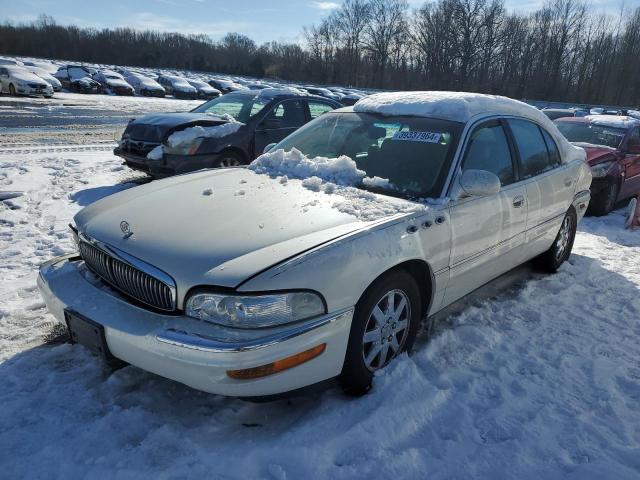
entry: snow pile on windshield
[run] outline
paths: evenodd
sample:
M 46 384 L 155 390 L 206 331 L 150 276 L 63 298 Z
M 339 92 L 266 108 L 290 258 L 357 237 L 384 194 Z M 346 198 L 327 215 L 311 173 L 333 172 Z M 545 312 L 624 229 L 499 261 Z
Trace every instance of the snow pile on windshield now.
M 431 91 L 415 91 L 413 92 L 387 92 L 370 95 L 358 101 L 353 108 L 355 112 L 380 114 L 387 116 L 415 116 L 435 118 L 466 123 L 473 117 L 480 114 L 495 114 L 520 116 L 534 121 L 544 126 L 554 137 L 563 153 L 562 157 L 566 162 L 576 159 L 584 159 L 584 151 L 570 144 L 548 117 L 539 110 L 531 105 L 507 97 L 465 92 Z
M 394 189 L 393 185 L 386 179 L 375 176 L 367 177 L 365 172 L 357 168 L 356 162 L 347 156 L 332 158 L 321 157 L 309 158 L 297 149 L 286 151 L 279 149 L 260 156 L 247 167 L 259 174 L 266 174 L 272 177 L 281 177 L 280 183 L 285 186 L 293 179 L 300 180 L 303 187 L 315 192 L 323 192 L 327 194 L 336 194 L 339 199 L 332 206 L 340 211 L 354 216 L 363 221 L 370 221 L 396 214 L 423 210 L 428 208 L 423 204 L 380 195 L 354 187 L 360 183 L 368 187 Z
M 626 129 L 631 127 L 640 125 L 640 120 L 637 119 L 630 116 L 599 115 L 590 115 L 585 117 L 587 121 L 593 124 L 606 127 Z
M 349 157 L 344 155 L 336 158 L 319 157 L 309 158 L 295 148 L 285 152 L 280 149 L 263 154 L 252 162 L 248 168 L 260 174 L 267 174 L 273 177 L 286 176 L 290 179 L 309 179 L 314 176 L 323 181 L 345 186 L 361 184 L 367 173 L 357 168 L 356 162 Z

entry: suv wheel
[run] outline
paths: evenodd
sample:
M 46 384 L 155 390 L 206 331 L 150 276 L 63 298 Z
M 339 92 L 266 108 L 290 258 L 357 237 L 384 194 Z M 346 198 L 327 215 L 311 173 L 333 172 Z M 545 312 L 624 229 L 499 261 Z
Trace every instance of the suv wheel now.
M 416 336 L 421 316 L 421 306 L 419 289 L 413 277 L 403 270 L 397 270 L 382 277 L 369 287 L 356 306 L 343 368 L 339 382 L 344 391 L 351 395 L 362 395 L 371 389 L 374 372 L 384 367 L 402 352 L 411 350 Z
M 238 166 L 243 163 L 242 159 L 240 155 L 231 151 L 227 151 L 229 152 L 224 152 L 218 162 L 215 166 L 224 168 L 225 167 L 229 167 Z

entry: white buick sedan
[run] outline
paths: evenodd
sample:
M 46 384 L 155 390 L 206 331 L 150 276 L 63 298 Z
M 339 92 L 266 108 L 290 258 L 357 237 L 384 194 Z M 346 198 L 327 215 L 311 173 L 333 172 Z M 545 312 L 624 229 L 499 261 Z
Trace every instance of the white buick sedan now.
M 72 340 L 102 354 L 108 361 L 122 361 L 204 391 L 233 396 L 260 396 L 285 392 L 337 376 L 346 391 L 357 395 L 369 390 L 374 373 L 412 346 L 421 321 L 495 277 L 532 258 L 549 271 L 555 271 L 570 256 L 577 225 L 588 205 L 591 176 L 584 151 L 569 144 L 545 115 L 531 106 L 506 98 L 464 93 L 408 92 L 376 94 L 361 100 L 355 105 L 321 115 L 273 147 L 246 168 L 211 169 L 158 181 L 115 194 L 84 208 L 73 220 L 79 252 L 46 262 L 41 268 L 38 284 L 50 312 L 68 327 Z

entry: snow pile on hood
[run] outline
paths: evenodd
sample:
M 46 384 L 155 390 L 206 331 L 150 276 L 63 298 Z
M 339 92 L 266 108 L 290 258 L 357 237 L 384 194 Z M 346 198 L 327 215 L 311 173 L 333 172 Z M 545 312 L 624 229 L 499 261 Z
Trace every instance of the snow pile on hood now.
M 290 179 L 295 178 L 309 181 L 312 177 L 317 177 L 323 181 L 345 186 L 351 186 L 359 184 L 366 177 L 366 172 L 357 168 L 356 162 L 349 157 L 343 155 L 337 158 L 317 157 L 310 159 L 297 149 L 293 149 L 286 152 L 280 149 L 263 154 L 253 161 L 248 168 L 260 174 L 267 174 L 274 177 L 279 176 L 286 176 Z
M 553 123 L 546 115 L 532 105 L 509 98 L 501 96 L 464 92 L 432 91 L 414 91 L 412 92 L 387 92 L 370 95 L 358 101 L 353 108 L 354 112 L 367 113 L 373 113 L 389 116 L 414 116 L 435 118 L 465 123 L 475 116 L 481 114 L 489 114 L 512 115 L 529 119 L 542 125 L 551 133 L 558 144 L 566 161 L 585 157 L 584 151 L 570 144 Z
M 619 128 L 626 129 L 635 126 L 640 125 L 640 120 L 629 116 L 601 115 L 589 115 L 584 118 L 591 123 L 596 125 L 614 128 Z
M 590 148 L 607 149 L 613 151 L 617 150 L 616 149 L 616 148 L 604 145 L 594 144 L 586 142 L 571 142 L 574 146 L 582 148 Z
M 172 148 L 182 144 L 191 142 L 197 138 L 220 138 L 235 132 L 244 124 L 235 120 L 234 118 L 228 115 L 219 118 L 228 122 L 220 125 L 203 127 L 204 126 L 196 126 L 175 132 L 169 136 L 166 142 L 167 145 Z

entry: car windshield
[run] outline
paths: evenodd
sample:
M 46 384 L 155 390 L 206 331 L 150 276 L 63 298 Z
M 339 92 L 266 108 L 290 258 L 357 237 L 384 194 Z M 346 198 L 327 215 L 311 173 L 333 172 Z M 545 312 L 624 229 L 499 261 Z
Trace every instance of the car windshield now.
M 421 117 L 381 116 L 362 113 L 326 113 L 294 132 L 273 148 L 288 151 L 295 148 L 310 158 L 319 157 L 336 158 L 344 154 L 354 160 L 358 168 L 366 173 L 367 177 L 379 177 L 389 181 L 391 188 L 380 188 L 369 182 L 359 185 L 359 188 L 406 198 L 437 197 L 440 193 L 448 172 L 450 163 L 463 127 L 463 123 Z
M 87 71 L 82 68 L 76 67 L 69 67 L 67 71 L 70 78 L 75 79 L 83 78 L 88 76 L 89 75 Z
M 215 115 L 223 115 L 228 114 L 240 122 L 245 123 L 251 118 L 263 110 L 265 106 L 269 103 L 270 99 L 256 94 L 238 94 L 230 93 L 209 101 L 192 110 L 192 112 L 212 114 Z
M 618 148 L 626 133 L 625 129 L 612 127 L 584 122 L 557 121 L 556 124 L 561 133 L 571 142 L 576 142 L 606 146 L 614 148 Z

